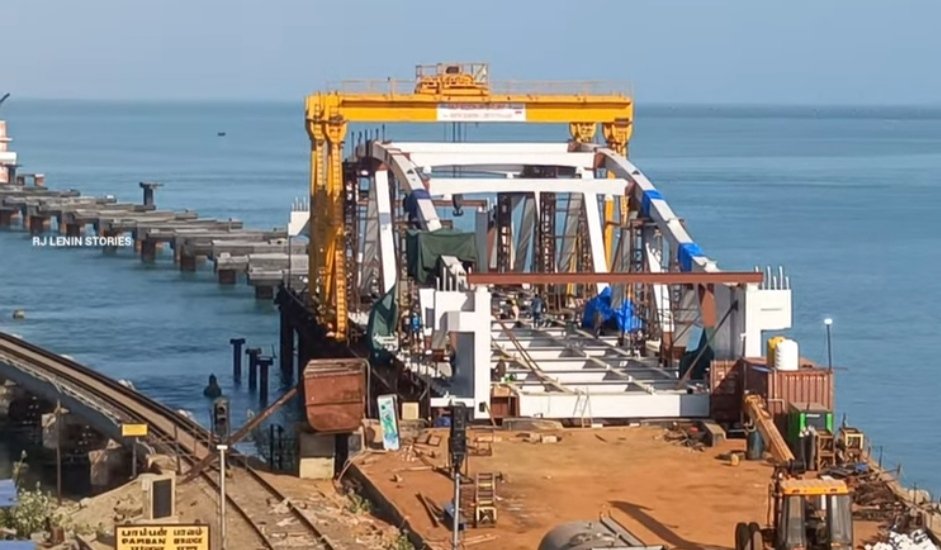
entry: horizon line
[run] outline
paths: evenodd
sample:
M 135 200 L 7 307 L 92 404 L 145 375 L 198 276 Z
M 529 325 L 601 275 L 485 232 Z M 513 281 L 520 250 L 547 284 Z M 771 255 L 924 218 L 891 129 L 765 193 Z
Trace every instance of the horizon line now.
M 918 109 L 941 109 L 941 102 L 853 102 L 843 103 L 821 102 L 781 102 L 757 100 L 743 101 L 715 101 L 711 100 L 695 101 L 688 100 L 678 101 L 652 101 L 639 103 L 635 101 L 635 108 L 649 107 L 714 108 L 807 108 L 878 109 L 884 108 L 895 109 L 901 108 Z M 280 104 L 303 103 L 306 96 L 293 99 L 282 97 L 235 98 L 215 97 L 173 97 L 167 98 L 147 97 L 125 98 L 91 97 L 17 96 L 10 94 L 10 106 L 19 101 L 32 102 L 116 103 L 129 104 L 205 104 L 209 103 L 224 104 Z

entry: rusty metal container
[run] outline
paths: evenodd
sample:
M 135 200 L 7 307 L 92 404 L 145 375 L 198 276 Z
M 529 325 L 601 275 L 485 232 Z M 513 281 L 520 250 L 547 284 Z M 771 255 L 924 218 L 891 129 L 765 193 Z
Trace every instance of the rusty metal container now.
M 762 361 L 749 359 L 746 363 L 747 367 L 744 373 L 744 383 L 749 392 L 762 396 L 779 429 L 786 432 L 788 407 L 793 403 L 804 402 L 818 403 L 830 410 L 834 410 L 835 397 L 834 392 L 834 373 L 826 368 L 821 368 L 806 360 L 801 360 L 801 367 L 795 371 L 782 371 L 770 368 Z
M 740 418 L 742 403 L 742 397 L 740 381 L 741 368 L 739 362 L 734 360 L 713 360 L 710 364 L 709 372 L 710 388 L 710 417 L 717 422 L 737 422 Z
M 366 378 L 367 361 L 360 359 L 321 359 L 308 361 L 303 372 L 306 417 L 310 426 L 314 431 L 322 433 L 349 433 L 358 429 L 365 415 L 365 406 L 367 397 Z

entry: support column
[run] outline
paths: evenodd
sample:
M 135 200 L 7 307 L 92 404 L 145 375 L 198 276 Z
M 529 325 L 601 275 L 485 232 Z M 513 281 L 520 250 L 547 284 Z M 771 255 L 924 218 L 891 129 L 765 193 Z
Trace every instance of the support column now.
M 50 224 L 49 218 L 37 216 L 29 216 L 26 218 L 28 221 L 28 227 L 31 235 L 39 235 L 49 230 Z
M 280 367 L 282 379 L 286 384 L 290 385 L 293 378 L 294 358 L 294 331 L 289 314 L 283 307 L 280 313 L 280 348 L 279 352 L 280 362 Z
M 248 389 L 253 392 L 257 387 L 258 363 L 259 357 L 261 352 L 261 348 L 251 348 L 246 351 L 249 357 L 249 372 Z
M 233 379 L 236 384 L 240 383 L 241 379 L 242 365 L 242 348 L 246 341 L 245 338 L 233 338 L 229 340 L 233 350 Z
M 154 182 L 140 182 L 139 184 L 143 191 L 143 205 L 148 206 L 154 206 L 154 195 L 155 189 L 161 186 L 161 184 Z
M 144 262 L 151 263 L 156 260 L 157 243 L 153 240 L 144 238 L 144 240 L 140 242 L 140 250 L 141 260 Z
M 65 228 L 66 236 L 71 237 L 78 237 L 82 235 L 84 229 L 84 225 L 76 223 L 66 223 Z
M 274 287 L 258 285 L 253 288 L 255 288 L 255 298 L 261 300 L 272 300 L 274 296 Z
M 197 268 L 198 259 L 195 255 L 191 255 L 181 252 L 179 259 L 179 263 L 180 271 L 187 272 L 195 272 Z
M 259 388 L 259 400 L 263 406 L 267 405 L 269 385 L 269 370 L 273 362 L 273 358 L 269 356 L 259 356 L 257 362 L 260 377 Z
M 236 284 L 237 280 L 237 272 L 233 269 L 218 269 L 217 272 L 218 283 L 221 285 L 232 285 Z

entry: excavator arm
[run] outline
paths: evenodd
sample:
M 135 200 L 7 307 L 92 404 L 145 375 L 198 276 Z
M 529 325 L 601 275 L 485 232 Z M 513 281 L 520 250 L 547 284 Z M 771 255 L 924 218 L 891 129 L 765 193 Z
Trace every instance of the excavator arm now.
M 777 463 L 782 466 L 788 466 L 794 462 L 795 456 L 774 423 L 773 418 L 767 409 L 764 401 L 759 395 L 747 395 L 744 400 L 744 409 L 748 417 L 754 424 L 761 434 L 768 449 Z

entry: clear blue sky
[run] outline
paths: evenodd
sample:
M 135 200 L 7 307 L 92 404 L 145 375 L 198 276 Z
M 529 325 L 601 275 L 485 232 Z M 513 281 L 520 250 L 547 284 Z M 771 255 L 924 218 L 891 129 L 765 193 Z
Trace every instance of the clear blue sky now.
M 392 76 L 411 77 L 414 64 L 453 60 L 490 61 L 493 79 L 606 79 L 630 81 L 638 101 L 650 103 L 941 104 L 941 0 L 796 0 L 787 2 L 706 0 L 673 1 L 667 0 L 333 0 L 2 0 L 0 92 L 8 90 L 21 97 L 155 99 L 296 99 L 332 80 Z

